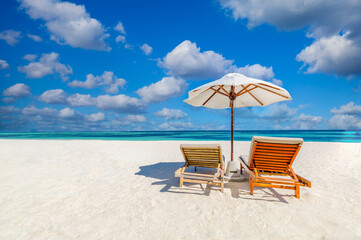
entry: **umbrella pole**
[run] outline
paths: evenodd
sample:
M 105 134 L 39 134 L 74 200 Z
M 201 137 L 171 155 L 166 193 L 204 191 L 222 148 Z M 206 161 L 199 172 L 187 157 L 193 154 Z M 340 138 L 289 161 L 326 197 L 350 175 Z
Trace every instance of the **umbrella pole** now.
M 231 111 L 231 161 L 233 161 L 233 142 L 234 138 L 233 133 L 234 135 L 233 131 L 234 133 L 234 110 L 233 103 L 234 105 L 234 100 L 232 100 L 230 101 Z

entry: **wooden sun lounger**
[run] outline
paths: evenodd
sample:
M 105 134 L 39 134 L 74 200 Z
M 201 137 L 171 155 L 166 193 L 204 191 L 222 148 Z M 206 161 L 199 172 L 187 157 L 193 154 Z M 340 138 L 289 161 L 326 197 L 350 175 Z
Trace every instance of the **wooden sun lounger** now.
M 263 137 L 258 137 L 254 136 L 251 143 L 250 152 L 248 158 L 244 156 L 240 156 L 241 164 L 241 174 L 243 169 L 245 169 L 249 176 L 250 184 L 250 192 L 253 196 L 253 186 L 254 186 L 289 189 L 295 190 L 295 195 L 298 200 L 300 196 L 299 187 L 302 186 L 311 187 L 311 182 L 296 174 L 291 167 L 303 143 L 303 139 L 299 138 L 285 138 Z M 269 177 L 265 177 L 264 175 L 270 175 Z M 281 176 L 288 176 L 286 178 Z
M 185 144 L 180 146 L 181 151 L 183 155 L 185 161 L 185 165 L 177 170 L 176 169 L 175 176 L 180 178 L 180 187 L 182 187 L 184 182 L 199 183 L 214 185 L 221 187 L 221 193 L 224 189 L 224 166 L 222 153 L 220 145 L 214 144 L 209 144 L 205 145 L 201 144 Z M 214 175 L 210 174 L 189 173 L 184 171 L 190 166 L 194 166 L 196 171 L 198 167 L 214 168 L 218 170 Z

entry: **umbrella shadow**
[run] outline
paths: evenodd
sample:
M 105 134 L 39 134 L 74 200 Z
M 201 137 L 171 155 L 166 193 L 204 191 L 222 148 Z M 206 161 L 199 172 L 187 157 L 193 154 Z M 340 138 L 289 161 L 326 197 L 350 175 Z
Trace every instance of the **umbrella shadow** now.
M 175 171 L 184 165 L 184 162 L 160 162 L 155 164 L 147 165 L 139 167 L 140 171 L 134 174 L 157 180 L 150 184 L 163 186 L 159 192 L 166 192 L 182 194 L 192 194 L 209 196 L 211 191 L 219 191 L 220 187 L 209 185 L 205 185 L 193 183 L 186 183 L 184 188 L 179 187 L 179 179 L 174 176 Z M 263 201 L 288 203 L 284 197 L 292 196 L 294 195 L 282 195 L 273 189 L 269 188 L 254 187 L 254 195 L 250 195 L 249 186 L 249 181 L 244 182 L 228 182 L 223 186 L 231 190 L 231 197 L 236 198 L 250 200 Z M 203 168 L 198 168 L 197 173 L 209 173 L 214 172 L 213 169 Z M 190 167 L 186 172 L 193 172 L 194 168 Z M 248 176 L 245 172 L 246 176 Z

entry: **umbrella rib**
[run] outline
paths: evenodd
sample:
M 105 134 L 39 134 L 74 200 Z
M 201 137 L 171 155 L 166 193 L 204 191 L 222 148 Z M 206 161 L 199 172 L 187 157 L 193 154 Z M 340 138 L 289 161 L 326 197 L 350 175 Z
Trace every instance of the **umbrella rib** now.
M 209 88 L 214 91 L 215 91 L 215 92 L 223 95 L 227 97 L 229 96 L 225 94 L 224 93 L 219 91 L 220 90 L 220 86 L 218 89 L 219 90 L 217 90 L 212 87 Z
M 230 96 L 230 92 L 229 94 L 223 87 L 225 85 L 219 85 L 220 88 L 229 96 Z
M 204 106 L 215 94 L 219 91 L 217 91 L 211 87 L 210 89 L 214 90 L 215 92 L 201 105 Z M 221 93 L 224 95 L 226 94 Z M 219 87 L 218 90 L 220 89 Z
M 239 95 L 242 91 L 247 90 L 247 88 L 251 85 L 249 84 L 245 87 L 244 88 L 242 84 L 243 89 L 241 90 L 237 93 L 236 92 L 236 96 L 240 96 Z
M 264 104 L 250 92 L 252 90 L 249 90 L 248 92 L 262 107 Z M 243 85 L 240 86 L 245 87 Z M 257 87 L 253 88 L 254 89 Z
M 280 90 L 281 89 L 271 86 L 268 85 L 263 83 L 259 83 L 260 85 L 270 87 L 268 88 L 272 88 L 276 90 Z
M 252 89 L 247 89 L 249 90 L 246 89 L 243 93 L 242 91 L 250 85 L 247 86 L 240 91 L 236 96 L 238 97 L 244 94 L 257 88 L 258 86 L 253 87 Z
M 290 98 L 281 94 L 268 89 L 261 86 L 257 86 L 260 88 L 267 91 L 272 93 L 278 95 L 287 99 L 288 99 Z

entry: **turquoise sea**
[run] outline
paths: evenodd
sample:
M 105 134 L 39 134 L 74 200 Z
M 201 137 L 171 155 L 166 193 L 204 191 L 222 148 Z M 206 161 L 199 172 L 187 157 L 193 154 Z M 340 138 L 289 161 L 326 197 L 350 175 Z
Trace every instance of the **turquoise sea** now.
M 226 141 L 230 140 L 230 131 L 131 131 L 133 132 L 124 131 L 122 132 L 41 132 L 19 133 L 0 133 L 0 139 L 68 139 L 95 140 L 116 140 L 139 141 L 163 141 L 167 140 L 186 141 Z M 295 130 L 269 131 L 264 130 L 260 131 L 235 131 L 234 139 L 237 141 L 250 141 L 253 136 L 264 136 L 287 137 L 300 137 L 309 142 L 361 142 L 361 131 L 349 131 L 327 130 L 310 130 L 304 131 L 300 130 L 294 131 Z

